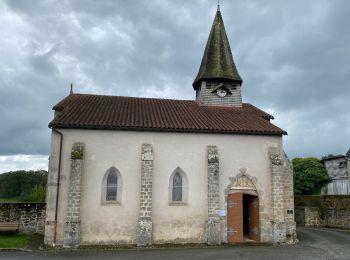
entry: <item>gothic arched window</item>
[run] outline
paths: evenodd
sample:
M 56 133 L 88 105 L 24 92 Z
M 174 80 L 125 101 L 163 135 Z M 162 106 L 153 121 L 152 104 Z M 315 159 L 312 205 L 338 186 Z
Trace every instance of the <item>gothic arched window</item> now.
M 184 171 L 179 167 L 177 167 L 173 172 L 170 177 L 169 184 L 169 201 L 170 205 L 186 205 L 188 198 L 188 184 L 187 177 Z
M 182 193 L 183 189 L 182 182 L 182 178 L 179 172 L 178 172 L 173 176 L 172 195 L 172 201 L 182 201 Z
M 108 175 L 107 179 L 106 196 L 106 201 L 113 201 L 117 200 L 117 190 L 118 178 L 117 174 L 113 171 L 111 171 Z
M 103 178 L 102 185 L 102 187 L 101 202 L 105 204 L 117 204 L 121 202 L 121 196 L 122 180 L 120 172 L 114 167 L 110 167 L 112 168 L 108 169 Z

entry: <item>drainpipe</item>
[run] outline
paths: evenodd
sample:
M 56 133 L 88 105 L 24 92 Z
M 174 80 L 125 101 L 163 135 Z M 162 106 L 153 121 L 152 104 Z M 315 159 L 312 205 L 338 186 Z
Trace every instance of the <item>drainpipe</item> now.
M 58 169 L 57 184 L 56 198 L 55 217 L 54 221 L 53 240 L 53 246 L 55 246 L 56 242 L 56 237 L 57 223 L 58 211 L 59 193 L 60 184 L 61 166 L 61 158 L 62 152 L 63 138 L 63 134 L 57 130 L 53 128 L 53 132 L 58 133 L 56 134 L 60 135 L 60 140 L 59 159 Z

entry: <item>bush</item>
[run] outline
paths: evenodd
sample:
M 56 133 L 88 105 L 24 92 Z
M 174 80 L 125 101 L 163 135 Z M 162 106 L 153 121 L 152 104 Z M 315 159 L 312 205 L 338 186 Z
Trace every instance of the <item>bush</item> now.
M 308 195 L 319 194 L 322 188 L 325 185 L 331 181 L 331 180 L 327 173 L 326 169 L 322 163 L 319 159 L 310 157 L 311 158 L 296 158 L 292 160 L 293 165 L 294 177 L 294 190 L 295 194 L 301 194 Z
M 46 188 L 44 186 L 40 185 L 36 185 L 33 189 L 30 195 L 29 201 L 32 202 L 45 202 L 46 192 Z

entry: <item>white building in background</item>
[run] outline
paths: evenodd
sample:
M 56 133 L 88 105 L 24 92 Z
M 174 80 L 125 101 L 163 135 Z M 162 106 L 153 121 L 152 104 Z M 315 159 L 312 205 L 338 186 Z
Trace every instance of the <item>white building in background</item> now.
M 323 189 L 323 193 L 329 195 L 350 195 L 350 181 L 349 177 L 350 173 L 350 148 L 346 155 L 330 155 L 324 156 L 321 160 L 325 166 L 328 174 L 332 181 Z

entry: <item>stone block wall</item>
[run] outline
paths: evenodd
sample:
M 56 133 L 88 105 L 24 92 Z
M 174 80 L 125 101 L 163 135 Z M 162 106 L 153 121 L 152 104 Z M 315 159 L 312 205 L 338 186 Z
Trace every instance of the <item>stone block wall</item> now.
M 323 219 L 322 218 L 322 213 L 319 207 L 305 207 L 305 215 L 304 213 L 305 219 L 305 227 L 321 227 L 326 225 L 326 221 Z
M 20 226 L 19 233 L 32 234 L 44 234 L 45 220 L 45 215 L 46 203 L 0 203 L 0 222 L 19 222 Z
M 350 229 L 350 209 L 341 209 L 329 208 L 326 212 L 326 226 L 329 227 L 339 228 Z
M 298 226 L 313 227 L 324 227 L 341 228 L 350 229 L 350 196 L 334 195 L 327 195 L 323 196 L 296 196 L 296 220 Z

